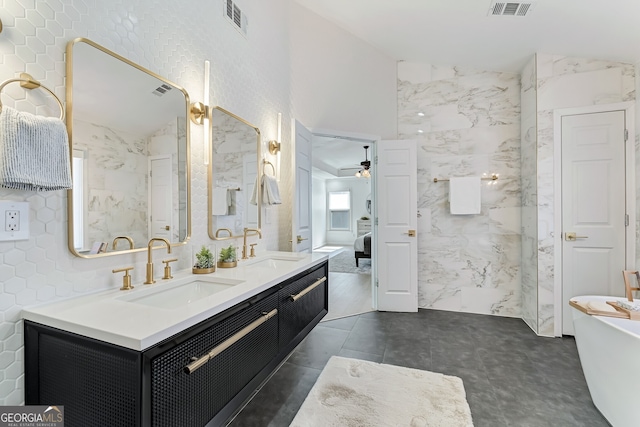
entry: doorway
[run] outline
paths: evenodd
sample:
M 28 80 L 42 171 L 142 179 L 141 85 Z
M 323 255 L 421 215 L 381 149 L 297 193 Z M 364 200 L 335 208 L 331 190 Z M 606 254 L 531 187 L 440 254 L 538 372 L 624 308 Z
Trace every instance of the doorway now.
M 330 284 L 329 291 L 329 311 L 324 320 L 330 320 L 355 315 L 374 310 L 373 280 L 376 261 L 371 247 L 373 242 L 372 231 L 373 211 L 375 194 L 373 179 L 363 174 L 363 162 L 371 162 L 376 136 L 351 134 L 335 131 L 322 131 L 312 130 L 312 251 L 327 253 L 329 257 Z M 376 172 L 371 165 L 371 174 Z
M 554 189 L 556 197 L 555 229 L 559 231 L 555 237 L 556 263 L 555 290 L 556 318 L 554 335 L 573 334 L 573 325 L 568 302 L 571 297 L 579 295 L 602 295 L 623 296 L 624 289 L 621 271 L 635 264 L 635 181 L 633 172 L 635 167 L 635 151 L 633 142 L 627 139 L 632 130 L 632 105 L 626 103 L 621 105 L 599 106 L 559 110 L 555 114 L 555 152 L 557 161 L 555 173 L 560 178 L 555 181 Z

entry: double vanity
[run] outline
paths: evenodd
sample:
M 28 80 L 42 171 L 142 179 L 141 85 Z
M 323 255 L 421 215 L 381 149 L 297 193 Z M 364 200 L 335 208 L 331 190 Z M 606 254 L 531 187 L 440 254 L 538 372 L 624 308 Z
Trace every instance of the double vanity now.
M 328 263 L 326 255 L 266 251 L 254 258 L 254 242 L 248 254 L 247 236 L 261 236 L 262 191 L 254 191 L 267 162 L 259 129 L 225 109 L 191 102 L 185 89 L 87 39 L 74 39 L 67 44 L 66 113 L 75 187 L 68 192 L 68 244 L 72 255 L 89 259 L 114 256 L 113 266 L 135 259 L 132 254 L 148 251 L 146 281 L 132 284 L 129 270 L 141 267 L 140 263 L 113 270 L 124 274 L 122 287 L 23 309 L 25 348 L 25 403 L 29 405 L 63 405 L 66 426 L 210 426 L 225 424 L 275 370 L 328 311 Z M 205 139 L 207 172 L 208 238 L 219 242 L 219 252 L 209 250 L 206 238 L 191 242 L 191 124 L 207 126 L 209 138 Z M 169 263 L 178 259 L 165 259 L 165 274 L 161 280 L 153 272 L 152 253 L 155 241 L 162 241 L 169 252 L 176 246 L 189 245 L 198 261 L 187 270 L 172 274 Z M 238 261 L 234 250 L 240 237 L 244 237 L 242 259 Z M 216 260 L 226 267 L 210 273 Z M 126 240 L 129 245 L 117 247 L 119 240 Z
M 208 275 L 194 275 L 186 271 L 152 285 L 134 284 L 134 289 L 126 291 L 110 290 L 24 310 L 26 404 L 64 404 L 67 425 L 186 426 L 220 425 L 227 421 L 282 362 L 328 311 L 328 264 L 326 255 L 280 252 L 266 252 L 231 269 L 220 269 Z

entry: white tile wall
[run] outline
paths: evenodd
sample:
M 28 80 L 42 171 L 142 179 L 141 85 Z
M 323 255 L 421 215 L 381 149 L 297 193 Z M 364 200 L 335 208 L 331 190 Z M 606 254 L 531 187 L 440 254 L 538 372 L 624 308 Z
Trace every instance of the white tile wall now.
M 487 72 L 456 67 L 439 67 L 413 62 L 399 62 L 398 67 L 398 123 L 400 139 L 418 139 L 418 208 L 421 214 L 419 238 L 419 307 L 521 317 L 520 276 L 521 224 L 520 143 L 520 76 L 512 73 Z M 448 178 L 452 176 L 480 175 L 499 173 L 499 181 L 482 183 L 482 211 L 480 215 L 455 216 L 449 213 L 447 182 L 432 183 L 433 177 Z
M 221 1 L 119 0 L 102 1 L 96 0 L 1 0 L 0 15 L 4 28 L 0 36 L 0 80 L 11 78 L 26 70 L 64 100 L 64 53 L 67 42 L 77 37 L 86 37 L 173 81 L 187 90 L 194 101 L 202 101 L 204 59 L 211 60 L 212 104 L 222 106 L 260 127 L 264 141 L 276 138 L 276 113 L 283 112 L 283 153 L 289 148 L 291 112 L 288 51 L 288 1 L 245 2 L 241 5 L 251 21 L 248 38 L 241 36 L 223 17 Z M 70 297 L 89 291 L 118 286 L 118 279 L 110 271 L 117 266 L 134 265 L 133 281 L 143 280 L 145 254 L 90 260 L 73 257 L 67 248 L 66 195 L 63 191 L 39 193 L 0 189 L 0 199 L 30 202 L 31 238 L 25 241 L 0 243 L 0 405 L 10 405 L 23 403 L 24 377 L 24 352 L 20 313 L 23 306 Z M 202 162 L 202 128 L 190 124 L 192 133 L 192 244 L 199 245 L 208 241 L 206 225 L 207 199 L 206 170 Z M 56 104 L 41 91 L 26 92 L 16 84 L 7 87 L 2 96 L 3 103 L 35 114 L 58 115 Z M 258 249 L 284 249 L 289 233 L 286 204 L 281 208 L 271 208 Z M 179 268 L 187 268 L 190 262 L 190 245 L 175 250 L 180 260 Z M 290 200 L 287 168 L 283 172 L 282 190 L 284 198 Z
M 540 335 L 554 336 L 554 322 L 562 319 L 554 319 L 554 250 L 552 234 L 554 230 L 554 178 L 553 174 L 554 148 L 553 109 L 632 101 L 636 99 L 635 89 L 637 80 L 634 64 L 537 53 L 536 78 L 536 117 L 537 121 L 535 162 L 536 170 L 537 211 L 535 212 L 538 231 L 537 252 L 537 330 Z

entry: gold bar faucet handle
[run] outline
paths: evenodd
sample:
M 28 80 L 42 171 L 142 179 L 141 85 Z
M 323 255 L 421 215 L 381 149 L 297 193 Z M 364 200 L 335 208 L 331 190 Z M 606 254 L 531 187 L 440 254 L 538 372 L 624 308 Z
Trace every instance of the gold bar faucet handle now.
M 254 244 L 250 244 L 250 257 L 256 257 L 255 250 L 255 246 L 258 244 L 256 243 L 252 243 Z
M 129 271 L 134 269 L 133 265 L 132 267 L 128 267 L 117 269 L 113 269 L 111 273 L 125 272 L 125 274 L 122 279 L 122 286 L 119 290 L 130 290 L 134 288 L 131 283 L 131 277 L 129 273 Z
M 175 258 L 173 259 L 164 260 L 162 261 L 165 265 L 164 270 L 164 277 L 163 275 L 162 279 L 170 279 L 174 277 L 171 274 L 171 268 L 169 264 L 178 260 L 179 259 Z

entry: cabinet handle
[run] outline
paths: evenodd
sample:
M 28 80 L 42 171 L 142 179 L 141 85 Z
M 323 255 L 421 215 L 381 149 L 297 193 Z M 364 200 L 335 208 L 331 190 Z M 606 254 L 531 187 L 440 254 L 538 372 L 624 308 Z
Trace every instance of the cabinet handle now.
M 264 323 L 273 317 L 278 313 L 278 309 L 274 309 L 269 312 L 263 312 L 261 317 L 257 319 L 223 342 L 215 347 L 205 355 L 198 358 L 193 358 L 194 360 L 186 366 L 184 368 L 184 372 L 188 374 L 192 373 L 212 359 L 234 344 Z
M 309 292 L 319 285 L 327 280 L 326 276 L 319 279 L 311 285 L 299 293 L 295 295 L 290 295 L 290 297 L 291 301 L 295 302 L 296 301 Z

